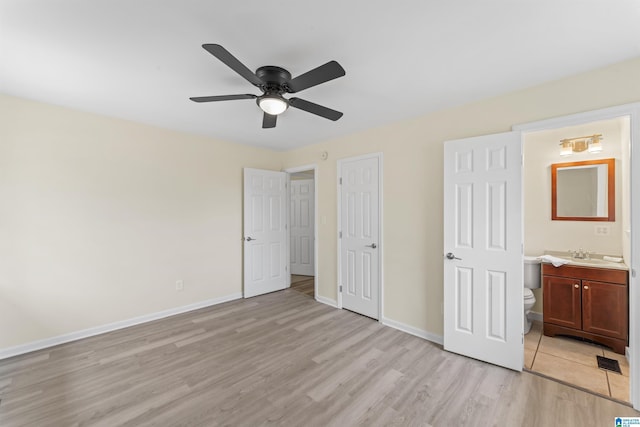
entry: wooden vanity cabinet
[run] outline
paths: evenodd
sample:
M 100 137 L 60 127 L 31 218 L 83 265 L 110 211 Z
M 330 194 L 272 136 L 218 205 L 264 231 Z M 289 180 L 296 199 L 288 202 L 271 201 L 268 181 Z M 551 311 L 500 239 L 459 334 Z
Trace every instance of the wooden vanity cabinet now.
M 553 267 L 549 264 L 543 264 L 542 268 L 543 306 L 544 334 L 548 336 L 563 335 L 582 337 L 612 348 L 616 353 L 623 354 L 628 343 L 628 272 L 623 270 L 570 266 Z
M 545 324 L 548 323 L 574 329 L 582 329 L 582 310 L 580 280 L 569 278 L 547 275 L 543 275 L 543 319 Z
M 626 285 L 582 280 L 583 289 L 582 294 L 582 331 L 620 339 L 624 341 L 625 347 L 628 343 L 628 293 Z

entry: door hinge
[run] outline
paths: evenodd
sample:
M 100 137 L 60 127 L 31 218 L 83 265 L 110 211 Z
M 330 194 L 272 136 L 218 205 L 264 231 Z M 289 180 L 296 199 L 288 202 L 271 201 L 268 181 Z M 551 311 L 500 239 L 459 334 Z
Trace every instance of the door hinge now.
M 342 236 L 342 231 L 339 231 L 339 237 L 341 240 Z
M 340 177 L 339 180 L 339 184 L 342 185 L 342 177 Z
M 342 285 L 340 285 L 339 288 L 339 292 L 342 292 Z
M 289 266 L 285 265 L 285 271 L 288 271 L 288 267 Z

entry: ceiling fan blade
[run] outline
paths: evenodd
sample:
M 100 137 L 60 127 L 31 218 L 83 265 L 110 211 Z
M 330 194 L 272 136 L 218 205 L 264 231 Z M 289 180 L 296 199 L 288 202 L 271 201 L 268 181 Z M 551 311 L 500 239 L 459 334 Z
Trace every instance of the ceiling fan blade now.
M 203 44 L 203 48 L 252 84 L 256 86 L 262 85 L 263 81 L 259 78 L 249 69 L 223 47 L 217 44 Z
M 277 115 L 272 115 L 265 113 L 264 113 L 263 117 L 263 121 L 262 128 L 274 128 L 276 127 Z
M 288 100 L 291 107 L 297 108 L 322 117 L 335 121 L 339 119 L 343 116 L 343 113 L 299 98 L 292 98 Z
M 248 94 L 239 94 L 237 95 L 228 95 L 214 96 L 194 97 L 188 98 L 193 101 L 201 103 L 202 102 L 225 101 L 229 100 L 250 99 L 254 99 L 258 97 L 256 95 Z
M 293 79 L 288 82 L 289 89 L 288 93 L 295 93 L 328 81 L 344 76 L 346 73 L 337 61 L 331 61 L 305 73 Z

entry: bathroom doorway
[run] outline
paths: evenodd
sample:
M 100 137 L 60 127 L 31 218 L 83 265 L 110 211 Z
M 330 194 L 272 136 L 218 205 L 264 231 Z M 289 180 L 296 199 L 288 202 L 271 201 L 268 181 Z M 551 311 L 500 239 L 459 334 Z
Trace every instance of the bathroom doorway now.
M 616 114 L 605 110 L 599 114 L 593 114 L 593 119 L 576 116 L 519 127 L 523 132 L 523 200 L 524 256 L 536 256 L 554 254 L 569 260 L 574 256 L 600 259 L 604 256 L 622 259 L 620 266 L 638 266 L 632 258 L 631 177 L 631 153 L 632 125 L 630 114 Z M 543 317 L 543 288 L 533 290 L 536 301 L 527 317 L 534 322 L 531 330 L 525 337 L 525 369 L 598 394 L 628 403 L 634 402 L 630 387 L 632 375 L 628 350 L 626 355 L 613 352 L 610 348 L 593 342 L 587 338 L 571 338 L 564 335 L 548 336 L 543 333 L 545 320 L 549 325 L 555 321 Z M 570 162 L 578 162 L 615 158 L 615 221 L 586 219 L 562 220 L 552 219 L 552 192 L 551 165 Z M 634 319 L 632 310 L 638 306 L 630 299 L 628 319 Z M 628 349 L 638 344 L 630 330 Z M 586 292 L 577 284 L 571 283 L 576 292 Z M 579 194 L 580 188 L 568 192 L 573 195 Z M 631 291 L 629 298 L 638 297 Z M 627 284 L 631 285 L 631 270 Z M 554 268 L 547 264 L 545 271 Z M 550 335 L 553 327 L 547 328 Z M 602 263 L 603 268 L 610 265 Z M 620 310 L 619 306 L 610 308 Z

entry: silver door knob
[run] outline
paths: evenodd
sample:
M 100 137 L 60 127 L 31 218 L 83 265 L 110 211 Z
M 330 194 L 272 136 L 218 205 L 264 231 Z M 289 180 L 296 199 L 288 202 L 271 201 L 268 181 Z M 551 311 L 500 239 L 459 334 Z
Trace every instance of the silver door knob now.
M 365 245 L 365 247 L 369 247 L 374 249 L 378 247 L 377 246 L 375 243 L 370 244 L 372 245 Z
M 460 260 L 462 259 L 457 257 L 452 253 L 450 252 L 445 255 L 447 259 L 451 260 L 456 259 L 456 260 Z
M 246 237 L 246 241 L 248 242 L 250 241 L 257 240 L 251 237 Z

